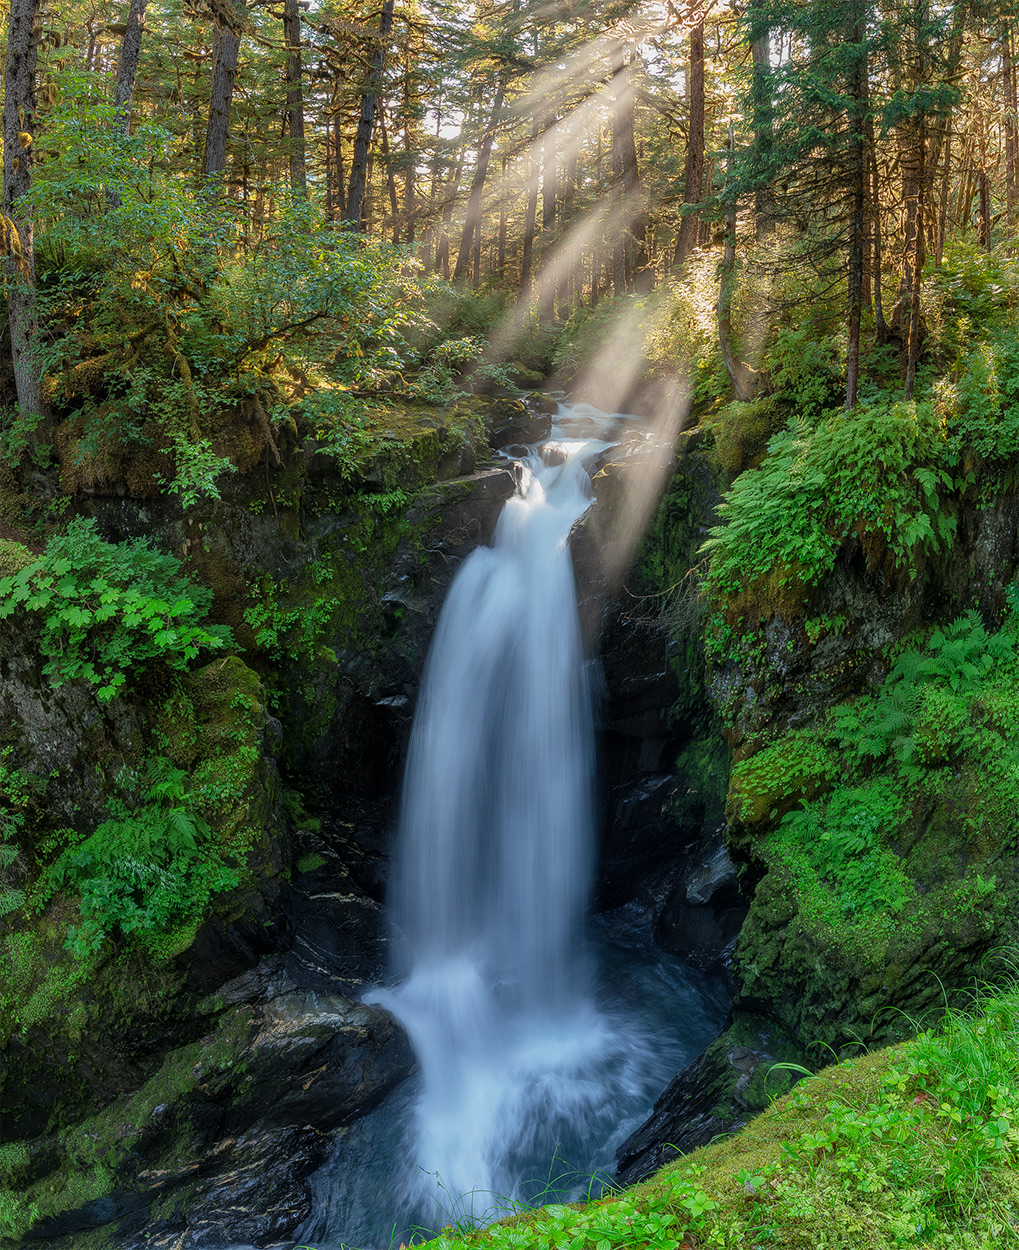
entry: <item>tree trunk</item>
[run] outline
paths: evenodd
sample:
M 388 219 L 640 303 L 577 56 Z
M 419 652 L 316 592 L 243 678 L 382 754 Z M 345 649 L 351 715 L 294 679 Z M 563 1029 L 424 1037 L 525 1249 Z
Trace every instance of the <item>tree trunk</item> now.
M 13 258 L 8 259 L 6 288 L 10 337 L 18 404 L 22 417 L 43 419 L 47 416 L 40 379 L 41 369 L 37 354 L 37 322 L 32 221 L 21 216 L 17 201 L 31 190 L 33 158 L 32 139 L 35 128 L 37 39 L 41 0 L 10 0 L 4 80 L 3 131 L 3 213 L 10 218 L 19 233 L 22 263 L 20 269 Z M 49 441 L 47 434 L 37 425 L 34 437 L 40 444 Z
M 773 149 L 773 120 L 774 106 L 771 67 L 771 33 L 769 29 L 756 31 L 751 45 L 752 57 L 752 104 L 755 144 L 759 157 L 767 160 Z M 757 240 L 763 239 L 774 230 L 775 222 L 774 192 L 771 181 L 760 183 L 755 192 L 755 229 Z
M 440 270 L 445 278 L 450 278 L 449 253 L 449 229 L 462 177 L 465 155 L 462 148 L 456 159 L 446 197 L 445 207 L 443 213 L 443 227 L 437 246 L 435 264 L 436 271 Z
M 918 128 L 915 221 L 912 242 L 912 261 L 910 279 L 909 324 L 907 342 L 907 361 L 905 383 L 905 399 L 912 400 L 919 347 L 921 282 L 926 253 L 922 226 L 924 213 L 924 189 L 927 175 L 926 164 L 926 151 L 927 137 L 925 120 L 921 117 Z
M 500 198 L 500 210 L 497 261 L 497 270 L 501 278 L 505 273 L 507 248 L 508 222 L 508 202 L 506 186 L 509 161 L 507 157 L 503 155 L 501 165 L 502 187 Z
M 134 92 L 147 4 L 147 0 L 130 0 L 129 10 L 118 56 L 115 102 L 118 129 L 125 135 L 129 133 L 133 96 Z
M 953 137 L 950 120 L 946 124 L 948 129 L 945 141 L 943 166 L 940 193 L 940 199 L 936 232 L 935 251 L 936 262 L 940 264 L 943 254 L 946 235 L 949 197 L 951 176 L 951 168 Z
M 537 141 L 540 131 L 539 121 L 535 118 L 532 124 L 532 140 L 530 152 L 531 170 L 526 208 L 522 256 L 521 293 L 526 296 L 530 292 L 532 281 L 533 256 L 540 174 L 536 158 Z
M 860 357 L 860 343 L 864 282 L 864 254 L 866 234 L 866 190 L 869 171 L 866 146 L 866 121 L 869 91 L 866 55 L 861 48 L 852 78 L 849 121 L 851 132 L 850 157 L 852 196 L 849 230 L 847 310 L 848 334 L 846 408 L 850 411 L 856 406 Z M 862 19 L 855 20 L 849 37 L 853 45 L 862 45 L 867 35 Z
M 550 260 L 552 252 L 552 241 L 556 223 L 558 166 L 557 155 L 556 121 L 554 113 L 545 115 L 542 148 L 542 203 L 541 270 L 539 277 L 538 319 L 553 317 L 555 313 L 555 275 Z
M 723 260 L 720 269 L 720 281 L 717 305 L 717 319 L 721 356 L 737 400 L 746 401 L 751 398 L 753 389 L 753 378 L 749 369 L 740 360 L 734 345 L 734 336 L 731 318 L 732 299 L 735 285 L 736 200 L 729 186 L 726 197 L 726 228 Z M 729 159 L 731 163 L 734 146 L 733 126 L 730 122 L 728 143 Z
M 981 246 L 990 251 L 991 241 L 992 220 L 990 183 L 988 174 L 986 169 L 981 169 L 978 176 L 979 204 L 978 239 Z
M 572 309 L 575 279 L 579 258 L 576 247 L 570 244 L 567 251 L 561 252 L 561 262 L 558 268 L 556 299 L 560 317 L 568 318 Z M 568 238 L 573 213 L 577 182 L 578 155 L 576 146 L 572 144 L 564 173 L 561 206 L 561 219 L 564 239 Z
M 1019 123 L 1017 119 L 1016 79 L 1013 52 L 1011 22 L 1005 25 L 1002 41 L 1002 66 L 1004 114 L 1003 124 L 1005 140 L 1005 183 L 1007 216 L 1010 221 L 1014 220 L 1019 209 L 1019 172 L 1016 167 L 1019 162 Z
M 392 29 L 395 0 L 384 0 L 372 58 L 370 75 L 361 99 L 361 110 L 356 134 L 347 199 L 347 219 L 354 229 L 362 230 L 369 164 L 369 155 L 378 99 L 382 86 L 388 44 Z
M 283 24 L 287 55 L 285 71 L 286 89 L 286 115 L 289 140 L 289 167 L 290 181 L 293 191 L 303 196 L 307 190 L 305 128 L 299 0 L 284 0 Z
M 399 243 L 400 222 L 399 205 L 391 146 L 390 146 L 384 110 L 379 110 L 379 125 L 381 140 L 382 155 L 386 170 L 387 192 L 389 200 L 392 223 L 392 241 L 395 246 Z
M 684 206 L 700 204 L 703 198 L 703 189 L 705 150 L 705 75 L 704 20 L 702 18 L 690 31 L 689 76 L 690 88 L 689 124 L 685 167 Z M 680 224 L 673 261 L 674 267 L 682 266 L 696 246 L 699 218 L 695 213 L 686 212 Z
M 410 54 L 408 49 L 405 65 L 404 80 L 404 106 L 403 151 L 405 163 L 404 194 L 403 198 L 406 227 L 406 240 L 409 245 L 414 244 L 416 235 L 415 206 L 416 191 L 415 186 L 415 157 L 411 131 L 412 104 L 410 87 L 411 79 L 411 69 Z
M 634 271 L 633 242 L 630 226 L 636 212 L 635 200 L 639 195 L 639 186 L 634 129 L 634 93 L 624 45 L 619 44 L 613 54 L 611 89 L 612 111 L 612 173 L 619 202 L 623 210 L 616 228 L 613 251 L 612 272 L 614 294 L 618 296 L 630 290 Z
M 466 275 L 476 237 L 480 243 L 482 206 L 484 186 L 487 176 L 495 133 L 499 123 L 505 91 L 505 78 L 500 76 L 488 125 L 484 133 L 474 174 L 457 256 L 457 261 L 452 281 L 459 281 Z
M 876 146 L 874 139 L 873 119 L 868 115 L 867 123 L 868 145 L 870 151 L 871 181 L 872 259 L 873 293 L 876 341 L 880 344 L 884 344 L 888 338 L 889 329 L 885 318 L 883 306 L 882 273 L 883 260 L 880 185 Z
M 206 190 L 214 194 L 221 190 L 223 173 L 226 167 L 230 114 L 237 70 L 241 32 L 245 19 L 244 0 L 221 0 L 214 5 L 215 23 L 213 46 L 213 65 L 209 112 L 203 160 L 203 177 Z

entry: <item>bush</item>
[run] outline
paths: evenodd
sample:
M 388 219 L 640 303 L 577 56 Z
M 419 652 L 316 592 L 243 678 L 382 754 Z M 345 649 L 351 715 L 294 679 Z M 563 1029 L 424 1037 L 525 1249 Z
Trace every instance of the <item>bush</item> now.
M 858 541 L 873 564 L 888 558 L 906 577 L 915 575 L 919 552 L 943 550 L 955 532 L 956 517 L 942 507 L 942 499 L 958 486 L 945 461 L 947 437 L 930 404 L 898 402 L 825 417 L 814 427 L 797 421 L 773 437 L 763 464 L 736 479 L 719 511 L 723 523 L 712 529 L 703 549 L 711 554 L 708 582 L 713 595 L 722 602 L 767 584 L 766 597 L 759 605 L 762 611 L 775 607 L 774 598 L 785 589 L 816 585 L 831 570 L 842 544 L 852 537 Z
M 102 703 L 114 698 L 124 686 L 128 673 L 155 659 L 181 671 L 204 649 L 221 650 L 233 642 L 229 627 L 204 624 L 213 593 L 182 576 L 178 560 L 153 548 L 143 538 L 116 545 L 101 539 L 92 520 L 76 519 L 68 525 L 66 534 L 50 538 L 43 556 L 13 575 L 0 580 L 0 620 L 19 612 L 42 613 L 41 650 L 46 659 L 43 671 L 55 687 L 77 679 L 88 683 Z
M 66 849 L 41 877 L 39 899 L 44 902 L 61 888 L 79 892 L 82 924 L 68 933 L 67 948 L 79 957 L 95 952 L 109 936 L 135 937 L 150 942 L 191 917 L 198 917 L 212 895 L 238 885 L 239 873 L 223 863 L 206 820 L 187 809 L 186 773 L 159 756 L 148 759 L 142 771 L 123 774 L 121 795 L 109 800 L 109 818 L 79 845 Z

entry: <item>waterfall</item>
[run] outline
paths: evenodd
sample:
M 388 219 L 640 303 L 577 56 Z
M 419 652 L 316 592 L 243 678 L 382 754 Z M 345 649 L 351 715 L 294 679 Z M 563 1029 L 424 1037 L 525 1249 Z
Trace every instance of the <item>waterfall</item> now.
M 560 406 L 552 441 L 523 457 L 517 493 L 505 504 L 491 545 L 465 559 L 448 592 L 425 667 L 405 775 L 389 904 L 396 930 L 393 987 L 373 989 L 365 999 L 390 1009 L 408 1031 L 420 1071 L 377 1108 L 338 1134 L 331 1157 L 313 1179 L 313 1210 L 298 1237 L 324 1250 L 356 1245 L 385 1249 L 451 1223 L 485 1223 L 523 1203 L 576 1199 L 599 1189 L 612 1168 L 616 1147 L 643 1119 L 671 1076 L 716 1034 L 720 1011 L 697 976 L 652 948 L 642 921 L 604 925 L 592 943 L 586 911 L 594 858 L 592 699 L 580 631 L 569 541 L 571 530 L 594 501 L 588 470 L 627 421 L 584 405 Z
M 504 506 L 491 547 L 480 547 L 463 563 L 447 596 L 428 659 L 406 768 L 392 905 L 406 981 L 381 998 L 407 1028 L 421 1066 L 424 1086 L 417 1110 L 417 1164 L 455 1213 L 469 1215 L 488 1200 L 519 1195 L 522 1161 L 538 1165 L 543 1146 L 550 1164 L 558 1142 L 549 1138 L 575 1120 L 591 1090 L 589 1079 L 577 1080 L 604 1041 L 591 1001 L 582 929 L 591 874 L 593 733 L 591 704 L 580 633 L 568 535 L 593 500 L 586 464 L 610 444 L 572 438 L 526 457 L 517 494 Z

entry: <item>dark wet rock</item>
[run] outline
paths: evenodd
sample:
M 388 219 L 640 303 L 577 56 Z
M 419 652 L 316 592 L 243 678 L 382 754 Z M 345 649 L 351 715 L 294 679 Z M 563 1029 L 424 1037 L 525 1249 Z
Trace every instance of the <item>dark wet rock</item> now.
M 702 969 L 731 962 L 732 949 L 747 913 L 747 905 L 741 896 L 737 874 L 724 841 L 724 831 L 720 827 L 715 838 L 704 847 L 701 859 L 685 871 L 658 907 L 654 925 L 655 938 L 664 951 L 684 957 Z
M 292 992 L 273 999 L 258 1010 L 258 1028 L 239 1062 L 244 1068 L 225 1113 L 225 1130 L 232 1135 L 255 1123 L 264 1129 L 307 1124 L 319 1132 L 329 1132 L 372 1109 L 391 1088 L 411 1071 L 414 1062 L 407 1038 L 392 1017 L 380 1009 L 340 999 Z
M 599 909 L 613 909 L 634 898 L 651 875 L 675 864 L 683 844 L 700 835 L 700 823 L 693 829 L 677 830 L 674 804 L 682 783 L 676 773 L 649 773 L 633 781 L 624 781 L 611 791 L 600 858 L 598 900 Z
M 495 448 L 504 448 L 512 444 L 522 444 L 529 445 L 541 442 L 551 436 L 551 416 L 558 407 L 553 403 L 544 404 L 545 411 L 539 410 L 537 406 L 519 400 L 505 399 L 491 403 L 487 417 L 490 445 Z
M 629 1185 L 645 1178 L 668 1161 L 734 1132 L 765 1108 L 775 1095 L 788 1089 L 797 1077 L 785 1071 L 779 1080 L 771 1071 L 777 1059 L 761 1045 L 770 1039 L 766 1030 L 761 1030 L 754 1046 L 742 1045 L 726 1033 L 707 1048 L 695 1061 L 676 1076 L 657 1101 L 647 1121 L 621 1145 L 616 1157 L 618 1180 Z
M 34 1186 L 26 1196 L 39 1202 L 45 1218 L 33 1229 L 32 1239 L 72 1247 L 74 1234 L 110 1226 L 117 1246 L 166 1245 L 218 1248 L 238 1242 L 265 1247 L 292 1232 L 309 1213 L 310 1197 L 306 1179 L 321 1163 L 331 1134 L 373 1108 L 414 1066 L 408 1040 L 393 1018 L 382 1009 L 296 990 L 282 958 L 274 958 L 223 987 L 212 1006 L 220 1013 L 201 1040 L 170 1054 L 141 1088 L 66 1136 L 35 1146 Z M 75 1203 L 73 1193 L 85 1191 L 76 1172 L 93 1153 L 115 1177 L 107 1193 Z
M 223 1250 L 223 1246 L 242 1245 L 263 1248 L 293 1245 L 291 1233 L 306 1219 L 311 1207 L 311 1196 L 305 1178 L 320 1165 L 328 1143 L 327 1139 L 293 1127 L 279 1132 L 252 1131 L 222 1143 L 214 1158 L 215 1171 L 204 1176 L 200 1167 L 174 1178 L 176 1185 L 160 1177 L 157 1191 L 162 1199 L 159 1219 L 124 1244 L 123 1250 L 148 1250 L 153 1246 L 168 1250 Z M 175 1189 L 183 1184 L 188 1191 L 175 1199 Z

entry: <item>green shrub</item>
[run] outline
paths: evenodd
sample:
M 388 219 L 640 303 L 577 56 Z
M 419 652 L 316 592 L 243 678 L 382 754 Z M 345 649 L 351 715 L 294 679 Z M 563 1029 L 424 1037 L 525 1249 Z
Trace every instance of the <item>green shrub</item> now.
M 187 774 L 159 756 L 149 758 L 141 771 L 124 773 L 120 794 L 109 802 L 109 818 L 81 843 L 65 849 L 43 875 L 39 888 L 39 902 L 44 902 L 58 890 L 72 890 L 80 895 L 81 926 L 71 929 L 66 947 L 79 957 L 95 952 L 107 937 L 114 935 L 152 940 L 202 912 L 212 895 L 238 885 L 239 873 L 221 860 L 208 822 L 187 807 Z
M 873 563 L 889 559 L 904 576 L 915 576 L 919 553 L 943 550 L 955 532 L 956 519 L 942 501 L 958 485 L 942 461 L 946 436 L 929 403 L 897 403 L 828 415 L 813 427 L 797 421 L 774 437 L 762 465 L 737 477 L 720 510 L 721 524 L 712 529 L 703 549 L 711 555 L 708 579 L 712 595 L 722 604 L 767 583 L 768 593 L 760 604 L 762 611 L 775 608 L 769 598 L 784 587 L 815 586 L 831 569 L 844 542 L 855 537 Z
M 786 838 L 805 850 L 821 882 L 832 892 L 843 914 L 851 916 L 883 911 L 899 913 L 910 898 L 911 888 L 896 856 L 882 845 L 898 834 L 905 804 L 900 791 L 886 780 L 859 787 L 839 787 L 827 801 L 809 802 L 784 816 L 777 839 L 780 845 Z
M 50 538 L 44 555 L 12 576 L 0 579 L 0 621 L 18 612 L 41 613 L 41 650 L 46 659 L 43 671 L 54 686 L 81 679 L 93 687 L 100 702 L 114 698 L 124 686 L 128 674 L 149 661 L 160 660 L 181 671 L 204 649 L 220 650 L 232 642 L 229 627 L 203 624 L 213 593 L 181 576 L 179 560 L 152 548 L 144 538 L 114 545 L 101 539 L 92 520 L 76 519 L 69 524 L 65 534 Z
M 833 710 L 830 723 L 842 746 L 857 765 L 866 759 L 895 761 L 904 779 L 915 780 L 928 764 L 942 762 L 953 749 L 976 744 L 979 728 L 972 734 L 974 700 L 995 668 L 1015 659 L 1014 615 L 1004 630 L 990 635 L 974 610 L 934 632 L 923 647 L 909 647 L 894 664 L 876 696 L 859 699 Z

